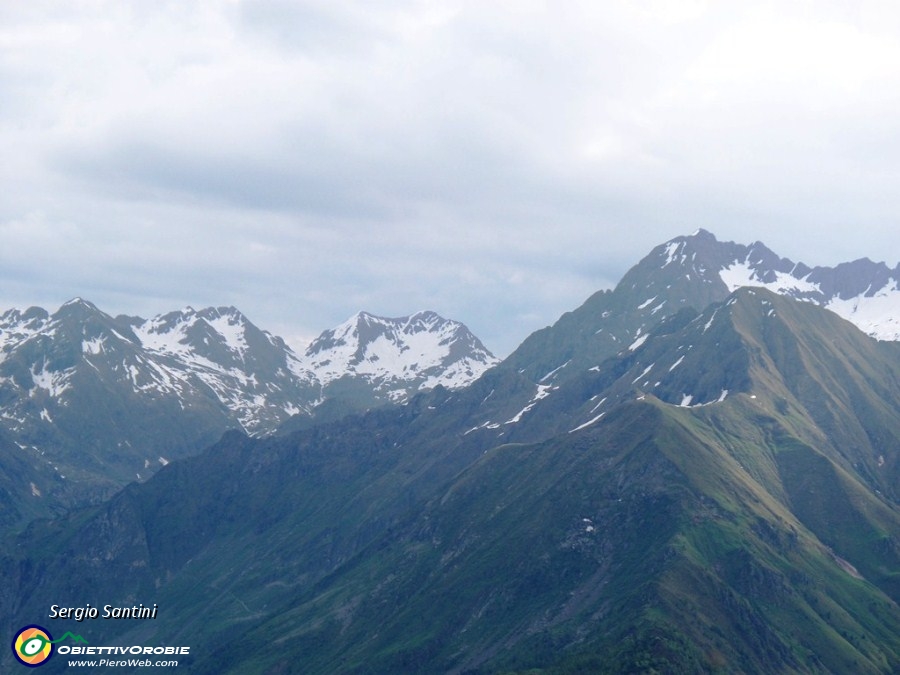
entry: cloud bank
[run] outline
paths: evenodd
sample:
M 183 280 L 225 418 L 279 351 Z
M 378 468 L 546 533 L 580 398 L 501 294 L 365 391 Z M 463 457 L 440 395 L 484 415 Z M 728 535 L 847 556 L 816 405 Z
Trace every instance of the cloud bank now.
M 234 304 L 260 325 L 299 343 L 361 309 L 393 317 L 426 308 L 463 321 L 500 354 L 617 278 L 654 244 L 703 226 L 724 239 L 762 240 L 779 253 L 815 266 L 864 256 L 897 264 L 900 152 L 900 11 L 885 3 L 544 2 L 211 0 L 194 2 L 34 2 L 0 6 L 0 298 L 0 306 L 55 305 L 80 294 L 107 311 L 149 315 L 190 304 Z

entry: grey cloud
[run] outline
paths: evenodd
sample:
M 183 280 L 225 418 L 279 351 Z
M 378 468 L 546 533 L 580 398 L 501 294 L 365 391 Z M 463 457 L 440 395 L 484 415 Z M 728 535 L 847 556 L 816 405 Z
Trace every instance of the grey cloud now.
M 278 0 L 243 0 L 237 7 L 239 28 L 249 35 L 258 38 L 268 49 L 273 46 L 293 52 L 308 53 L 327 56 L 336 52 L 341 53 L 362 54 L 369 50 L 378 39 L 384 39 L 389 33 L 366 19 L 376 9 L 371 3 L 321 2 Z
M 803 7 L 742 6 L 572 2 L 559 5 L 458 2 L 295 2 L 105 3 L 65 7 L 38 1 L 0 7 L 0 146 L 4 153 L 0 199 L 0 304 L 52 304 L 83 294 L 108 311 L 149 314 L 185 304 L 235 304 L 260 324 L 313 335 L 361 309 L 395 316 L 428 307 L 467 322 L 501 353 L 615 279 L 656 243 L 702 226 L 724 239 L 763 240 L 779 253 L 814 265 L 861 257 L 896 257 L 900 120 L 900 40 L 896 21 L 877 22 L 877 30 L 841 13 L 809 15 Z

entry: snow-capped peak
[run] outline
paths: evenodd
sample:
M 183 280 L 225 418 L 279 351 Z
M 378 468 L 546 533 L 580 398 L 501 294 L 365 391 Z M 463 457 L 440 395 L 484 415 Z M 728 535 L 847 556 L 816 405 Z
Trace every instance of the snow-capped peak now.
M 442 385 L 452 388 L 467 385 L 498 361 L 463 324 L 442 317 L 432 311 L 420 311 L 406 317 L 392 318 L 379 317 L 365 312 L 359 312 L 335 328 L 324 332 L 309 345 L 299 363 L 310 369 L 324 386 L 346 376 L 362 377 L 377 383 L 382 389 L 397 390 L 392 398 L 403 399 L 412 391 Z
M 780 257 L 759 241 L 746 245 L 718 240 L 706 230 L 699 229 L 693 235 L 676 237 L 654 249 L 650 256 L 626 276 L 630 286 L 637 290 L 646 290 L 645 299 L 668 292 L 679 294 L 681 303 L 690 302 L 700 308 L 743 286 L 764 287 L 776 293 L 823 306 L 855 324 L 870 336 L 883 340 L 900 340 L 900 267 L 891 270 L 884 262 L 877 263 L 865 258 L 831 267 L 810 267 L 803 263 Z M 668 308 L 674 303 L 671 297 Z
M 749 253 L 746 258 L 735 260 L 720 270 L 720 277 L 730 292 L 742 286 L 761 287 L 800 300 L 815 303 L 836 313 L 876 339 L 898 341 L 900 337 L 900 269 L 891 271 L 884 263 L 874 263 L 869 258 L 841 264 L 833 268 L 824 267 L 810 268 L 803 264 L 788 261 L 779 268 L 766 264 L 766 260 L 754 260 Z
M 23 430 L 46 419 L 67 420 L 60 408 L 72 411 L 97 396 L 112 396 L 120 400 L 175 401 L 181 409 L 205 409 L 252 434 L 272 432 L 291 415 L 310 412 L 328 397 L 341 396 L 346 410 L 407 399 L 412 393 L 441 384 L 450 388 L 468 384 L 497 361 L 463 325 L 426 310 L 401 319 L 386 319 L 362 312 L 318 338 L 301 358 L 280 339 L 256 327 L 234 307 L 185 308 L 148 319 L 124 316 L 113 318 L 86 301 L 77 298 L 64 304 L 52 316 L 42 309 L 10 310 L 0 315 L 0 389 L 11 402 L 3 412 Z M 40 402 L 48 413 L 37 420 L 27 411 Z M 336 389 L 325 390 L 335 379 L 344 383 Z
M 156 352 L 186 356 L 193 354 L 209 359 L 211 351 L 218 349 L 230 353 L 232 359 L 242 360 L 248 348 L 245 332 L 250 325 L 245 316 L 233 307 L 210 307 L 197 311 L 189 306 L 180 311 L 168 313 L 143 322 L 136 322 L 133 329 L 144 347 Z

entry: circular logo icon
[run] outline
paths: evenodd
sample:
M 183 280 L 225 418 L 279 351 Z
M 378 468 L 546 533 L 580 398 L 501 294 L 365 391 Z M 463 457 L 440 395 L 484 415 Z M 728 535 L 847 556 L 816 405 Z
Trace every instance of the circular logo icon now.
M 43 664 L 49 659 L 53 652 L 52 637 L 46 629 L 36 625 L 30 625 L 19 630 L 12 642 L 12 651 L 19 662 L 28 667 L 36 667 Z

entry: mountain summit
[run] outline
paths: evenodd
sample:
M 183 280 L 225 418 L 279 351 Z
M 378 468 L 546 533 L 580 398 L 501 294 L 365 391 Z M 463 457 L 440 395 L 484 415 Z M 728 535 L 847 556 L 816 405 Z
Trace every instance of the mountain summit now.
M 469 383 L 497 361 L 463 325 L 426 311 L 397 321 L 359 314 L 352 330 L 346 325 L 325 333 L 300 357 L 281 339 L 257 327 L 234 307 L 187 308 L 150 318 L 108 315 L 89 302 L 76 297 L 51 314 L 44 309 L 10 310 L 0 316 L 0 431 L 21 449 L 22 456 L 8 461 L 0 455 L 0 481 L 6 469 L 20 477 L 10 479 L 20 497 L 12 502 L 35 501 L 60 509 L 110 494 L 127 481 L 144 479 L 172 459 L 192 454 L 216 441 L 227 429 L 239 429 L 255 437 L 272 433 L 293 417 L 306 422 L 395 402 L 439 385 L 454 389 Z M 17 521 L 16 513 L 33 512 L 12 507 L 0 516 L 0 527 Z M 21 462 L 33 468 L 23 474 Z
M 327 392 L 331 389 L 339 390 L 342 380 L 361 380 L 371 385 L 374 391 L 395 401 L 405 401 L 414 393 L 440 385 L 453 389 L 469 384 L 498 361 L 463 324 L 443 318 L 431 311 L 421 311 L 407 317 L 385 319 L 362 311 L 336 328 L 326 331 L 310 344 L 299 362 L 316 376 Z
M 900 264 L 893 271 L 884 264 L 864 259 L 831 267 L 812 267 L 780 257 L 760 242 L 747 245 L 718 241 L 712 233 L 700 229 L 691 235 L 678 237 L 657 246 L 625 274 L 615 289 L 596 292 L 579 308 L 562 316 L 554 325 L 532 334 L 502 365 L 523 373 L 536 382 L 549 383 L 564 379 L 624 350 L 634 350 L 643 343 L 654 326 L 685 308 L 701 311 L 713 302 L 720 302 L 740 286 L 762 287 L 779 294 L 826 308 L 845 318 L 877 340 L 900 340 Z
M 895 341 L 900 340 L 900 263 L 892 270 L 883 262 L 876 263 L 867 258 L 839 264 L 834 267 L 809 267 L 803 263 L 779 257 L 759 241 L 747 246 L 717 242 L 711 233 L 700 229 L 694 236 L 674 239 L 664 246 L 668 265 L 677 257 L 683 265 L 690 249 L 709 251 L 710 267 L 729 291 L 748 286 L 766 288 L 776 293 L 822 306 L 857 325 L 864 332 L 877 339 Z M 692 267 L 700 274 L 697 264 Z

